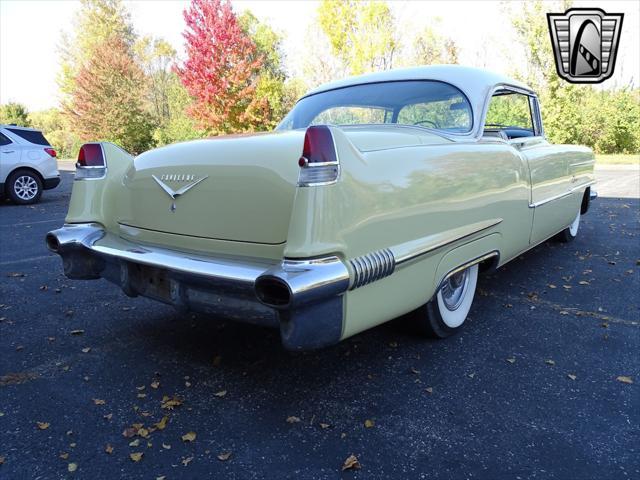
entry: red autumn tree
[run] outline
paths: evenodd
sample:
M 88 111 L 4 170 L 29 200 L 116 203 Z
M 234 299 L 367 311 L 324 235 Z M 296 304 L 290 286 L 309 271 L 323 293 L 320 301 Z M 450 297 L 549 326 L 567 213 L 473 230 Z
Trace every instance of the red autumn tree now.
M 228 0 L 192 0 L 190 7 L 184 13 L 186 28 L 183 33 L 186 43 L 187 60 L 176 70 L 184 86 L 194 100 L 188 111 L 193 118 L 200 123 L 201 127 L 211 133 L 228 133 L 254 130 L 258 128 L 268 108 L 267 100 L 257 98 L 255 94 L 260 71 L 263 61 L 250 37 L 243 31 Z

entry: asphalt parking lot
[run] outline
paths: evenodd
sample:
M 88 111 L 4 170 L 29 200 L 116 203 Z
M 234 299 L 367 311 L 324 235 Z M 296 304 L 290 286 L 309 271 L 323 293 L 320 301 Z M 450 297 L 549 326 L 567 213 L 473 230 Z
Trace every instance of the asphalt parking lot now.
M 638 186 L 637 171 L 600 171 L 605 190 L 581 223 L 578 240 L 567 245 L 547 241 L 491 275 L 482 277 L 465 332 L 442 342 L 412 337 L 400 322 L 392 322 L 324 350 L 303 354 L 285 353 L 275 331 L 177 311 L 144 299 L 130 299 L 106 281 L 80 282 L 65 279 L 59 258 L 45 250 L 44 233 L 63 224 L 73 176 L 64 172 L 62 187 L 44 194 L 42 203 L 30 208 L 0 203 L 0 478 L 139 478 L 320 479 L 324 478 L 551 479 L 607 479 L 640 478 L 640 204 L 634 189 Z M 353 453 L 362 468 L 341 472 L 343 461 Z

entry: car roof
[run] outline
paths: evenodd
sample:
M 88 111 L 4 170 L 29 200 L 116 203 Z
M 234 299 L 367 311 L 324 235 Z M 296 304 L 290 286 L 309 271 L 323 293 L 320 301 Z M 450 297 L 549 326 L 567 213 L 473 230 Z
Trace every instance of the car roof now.
M 40 131 L 42 130 L 29 127 L 27 127 L 11 124 L 0 124 L 0 128 L 15 129 L 17 129 L 31 131 L 42 132 Z
M 346 78 L 344 79 L 324 84 L 308 92 L 305 97 L 332 90 L 357 85 L 386 82 L 420 80 L 427 80 L 443 82 L 450 84 L 462 91 L 468 98 L 473 111 L 474 123 L 473 132 L 477 133 L 487 97 L 498 87 L 503 86 L 513 87 L 528 94 L 535 95 L 532 89 L 523 83 L 507 76 L 484 69 L 457 65 L 432 65 L 390 70 Z
M 468 95 L 474 92 L 499 85 L 510 85 L 533 93 L 532 89 L 523 83 L 507 76 L 483 69 L 458 65 L 433 65 L 389 70 L 351 77 L 324 84 L 308 92 L 305 96 L 311 95 L 325 91 L 350 86 L 371 83 L 414 80 L 431 80 L 440 81 L 452 84 Z

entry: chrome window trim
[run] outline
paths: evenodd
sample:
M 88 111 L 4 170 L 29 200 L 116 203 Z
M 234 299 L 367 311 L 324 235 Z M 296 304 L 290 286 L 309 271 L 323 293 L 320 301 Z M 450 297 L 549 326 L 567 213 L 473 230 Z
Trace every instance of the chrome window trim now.
M 489 92 L 485 100 L 482 111 L 481 120 L 479 123 L 479 129 L 476 133 L 476 138 L 482 139 L 490 102 L 497 91 L 506 90 L 515 93 L 525 95 L 529 98 L 530 112 L 532 123 L 534 130 L 534 137 L 540 136 L 544 138 L 542 130 L 540 131 L 541 135 L 537 135 L 535 128 L 535 122 L 531 110 L 531 97 L 535 98 L 537 104 L 537 95 L 533 91 L 521 88 L 508 84 L 496 84 Z M 541 130 L 543 125 L 540 122 Z

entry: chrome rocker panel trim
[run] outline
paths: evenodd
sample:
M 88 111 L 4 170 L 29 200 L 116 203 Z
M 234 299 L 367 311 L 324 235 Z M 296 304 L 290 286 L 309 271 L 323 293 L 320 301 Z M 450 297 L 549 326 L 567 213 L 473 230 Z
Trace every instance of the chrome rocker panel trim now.
M 349 286 L 349 273 L 342 261 L 336 257 L 296 260 L 286 259 L 279 263 L 252 258 L 223 256 L 206 256 L 135 243 L 106 232 L 100 224 L 88 223 L 84 224 L 68 224 L 47 234 L 46 240 L 48 248 L 62 257 L 65 275 L 73 279 L 93 279 L 104 278 L 118 285 L 129 296 L 145 296 L 174 306 L 180 309 L 220 315 L 231 319 L 280 328 L 283 345 L 289 350 L 301 350 L 324 347 L 338 342 L 342 336 L 343 318 L 343 294 Z M 289 294 L 286 304 L 276 304 L 270 301 L 260 288 L 273 286 L 273 278 Z

